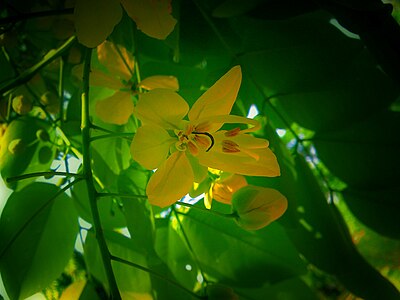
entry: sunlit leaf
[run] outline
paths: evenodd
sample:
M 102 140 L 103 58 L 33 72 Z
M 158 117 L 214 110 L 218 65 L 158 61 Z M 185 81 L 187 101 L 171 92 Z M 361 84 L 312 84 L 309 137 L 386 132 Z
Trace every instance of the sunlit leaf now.
M 71 200 L 66 194 L 61 192 L 59 186 L 43 183 L 33 183 L 14 193 L 8 199 L 0 220 L 0 233 L 1 245 L 0 266 L 3 282 L 11 299 L 23 299 L 45 288 L 62 273 L 72 255 L 78 229 L 76 212 Z

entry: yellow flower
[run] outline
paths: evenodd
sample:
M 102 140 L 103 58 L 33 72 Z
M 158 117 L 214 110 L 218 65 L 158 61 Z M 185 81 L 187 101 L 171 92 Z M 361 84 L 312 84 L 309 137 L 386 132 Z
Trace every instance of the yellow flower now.
M 268 147 L 268 140 L 253 137 L 246 133 L 259 129 L 259 123 L 254 120 L 239 116 L 229 115 L 238 93 L 241 82 L 241 71 L 240 66 L 235 66 L 222 77 L 198 99 L 191 109 L 183 98 L 173 91 L 165 89 L 155 89 L 139 95 L 139 99 L 134 111 L 135 115 L 142 123 L 131 144 L 131 153 L 133 158 L 147 169 L 158 169 L 152 176 L 147 186 L 146 192 L 150 203 L 162 207 L 171 205 L 189 192 L 194 182 L 202 182 L 207 175 L 208 167 L 232 173 L 253 176 L 278 176 L 280 172 L 276 157 Z M 252 126 L 244 129 L 220 130 L 224 124 L 243 124 Z M 189 120 L 184 120 L 187 114 Z
M 98 69 L 91 70 L 90 77 L 90 85 L 104 87 L 115 90 L 115 93 L 108 97 L 97 101 L 95 107 L 96 115 L 103 121 L 111 124 L 122 125 L 127 123 L 133 112 L 134 105 L 131 96 L 136 93 L 132 80 L 134 73 L 134 68 L 135 64 L 133 56 L 122 46 L 117 45 L 109 41 L 105 41 L 97 47 L 97 54 L 99 62 L 108 70 L 108 73 Z M 177 91 L 179 87 L 176 77 L 157 75 L 145 78 L 138 83 L 136 87 L 148 90 L 159 88 L 165 88 Z M 74 73 L 80 78 L 84 67 L 81 65 L 74 68 Z

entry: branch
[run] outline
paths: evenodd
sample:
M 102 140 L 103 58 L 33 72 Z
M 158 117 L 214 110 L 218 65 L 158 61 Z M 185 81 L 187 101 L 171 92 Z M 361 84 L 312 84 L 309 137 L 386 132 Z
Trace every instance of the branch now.
M 85 176 L 91 212 L 93 220 L 93 225 L 100 252 L 108 283 L 110 290 L 110 299 L 115 300 L 121 300 L 121 298 L 111 264 L 111 256 L 104 236 L 97 204 L 97 192 L 94 185 L 94 181 L 91 165 L 90 142 L 90 126 L 91 128 L 89 117 L 89 79 L 91 55 L 91 49 L 87 48 L 85 53 L 85 57 L 83 75 L 82 111 L 82 118 L 81 122 L 82 134 L 83 169 L 83 173 Z

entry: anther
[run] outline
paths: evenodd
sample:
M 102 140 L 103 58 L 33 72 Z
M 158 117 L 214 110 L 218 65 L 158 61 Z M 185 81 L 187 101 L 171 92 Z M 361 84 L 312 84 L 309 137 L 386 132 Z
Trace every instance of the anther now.
M 222 143 L 222 151 L 228 153 L 233 153 L 240 152 L 239 147 L 238 149 L 239 145 L 238 144 L 232 141 L 228 140 L 223 140 Z

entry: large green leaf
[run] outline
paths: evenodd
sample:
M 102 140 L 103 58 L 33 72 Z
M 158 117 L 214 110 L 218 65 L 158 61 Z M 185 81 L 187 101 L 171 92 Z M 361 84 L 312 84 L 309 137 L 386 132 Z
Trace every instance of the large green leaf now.
M 112 264 L 113 270 L 120 293 L 126 293 L 151 294 L 151 286 L 150 277 L 148 273 L 132 266 L 119 262 L 113 261 Z M 107 244 L 111 254 L 124 260 L 135 263 L 146 268 L 148 264 L 145 255 L 138 250 L 129 238 L 115 232 L 106 231 Z M 89 231 L 85 243 L 84 251 L 85 259 L 89 272 L 97 279 L 108 289 L 108 284 L 100 253 L 96 239 L 92 231 Z
M 376 189 L 360 190 L 349 188 L 345 189 L 342 193 L 348 207 L 355 216 L 364 224 L 380 234 L 393 238 L 400 239 L 400 229 L 398 225 L 398 212 L 400 209 L 400 202 L 398 198 L 400 194 L 400 190 L 398 186 L 390 189 Z
M 0 220 L 0 235 L 1 245 L 0 268 L 5 287 L 11 299 L 23 299 L 45 288 L 62 273 L 72 255 L 78 230 L 77 216 L 71 199 L 56 186 L 44 183 L 33 183 L 14 193 L 8 199 Z
M 308 261 L 324 271 L 336 275 L 346 288 L 356 295 L 369 299 L 378 299 L 382 297 L 386 299 L 398 299 L 399 293 L 395 287 L 367 262 L 358 252 L 353 244 L 345 224 L 333 203 L 329 203 L 318 182 L 304 158 L 297 154 L 292 159 L 289 152 L 281 143 L 272 130 L 267 127 L 266 133 L 276 154 L 280 159 L 281 177 L 273 179 L 263 179 L 256 181 L 268 187 L 274 187 L 283 192 L 289 203 L 288 210 L 281 220 L 288 234 L 298 250 Z
M 391 112 L 385 110 L 377 113 L 363 122 L 355 123 L 346 129 L 322 132 L 317 132 L 313 139 L 318 155 L 331 172 L 351 187 L 363 189 L 375 189 L 390 188 L 399 184 L 400 173 L 400 157 L 398 153 L 400 142 L 400 135 L 392 133 L 400 131 L 400 113 L 396 112 Z
M 147 184 L 150 172 L 137 165 L 132 165 L 131 167 L 121 172 L 121 173 L 118 179 L 118 189 L 121 194 L 129 195 L 133 196 L 138 195 L 137 199 L 127 198 L 121 199 L 123 206 L 123 213 L 124 213 L 128 229 L 132 238 L 136 244 L 150 252 L 153 248 L 155 229 L 153 212 L 151 206 L 145 196 L 145 188 Z
M 1 141 L 0 154 L 0 170 L 2 178 L 7 179 L 7 178 L 29 173 L 48 170 L 55 156 L 55 149 L 53 144 L 54 140 L 54 131 L 48 124 L 41 120 L 30 117 L 21 117 L 11 122 L 7 128 L 5 133 Z M 49 140 L 45 141 L 38 138 L 37 133 L 40 130 L 48 133 Z M 19 183 L 15 182 L 8 184 L 9 187 L 14 189 L 29 182 L 29 180 L 25 180 Z
M 259 231 L 246 231 L 238 226 L 232 219 L 227 219 L 208 213 L 204 213 L 191 209 L 188 214 L 182 216 L 183 230 L 187 236 L 189 242 L 193 249 L 194 254 L 197 258 L 204 273 L 216 279 L 222 283 L 245 287 L 259 287 L 266 283 L 275 283 L 301 274 L 305 271 L 304 264 L 299 258 L 295 249 L 279 224 L 273 223 Z

